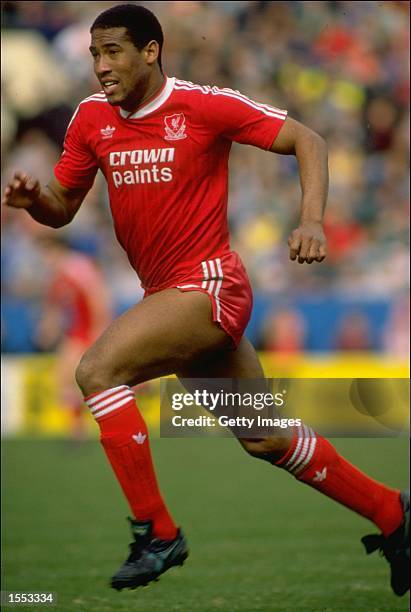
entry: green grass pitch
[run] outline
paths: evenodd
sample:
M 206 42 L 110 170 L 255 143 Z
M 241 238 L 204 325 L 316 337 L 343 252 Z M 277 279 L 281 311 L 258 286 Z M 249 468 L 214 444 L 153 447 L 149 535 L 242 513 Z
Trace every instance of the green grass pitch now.
M 55 591 L 58 597 L 57 605 L 48 609 L 64 612 L 130 612 L 279 612 L 284 611 L 333 612 L 406 611 L 409 606 L 409 598 L 396 598 L 388 586 L 388 566 L 377 554 L 367 557 L 359 539 L 363 535 L 375 531 L 372 524 L 296 481 L 286 473 L 247 456 L 234 439 L 154 439 L 152 446 L 163 492 L 176 519 L 184 528 L 190 544 L 190 556 L 183 568 L 174 568 L 148 587 L 130 591 L 115 592 L 108 587 L 108 579 L 125 557 L 130 537 L 125 519 L 128 509 L 97 440 L 88 442 L 81 448 L 73 449 L 63 440 L 6 440 L 3 444 L 3 591 Z M 357 440 L 334 440 L 335 445 L 350 460 L 376 478 L 398 487 L 407 486 L 408 440 L 401 439 Z M 45 606 L 34 606 L 29 610 L 46 610 Z

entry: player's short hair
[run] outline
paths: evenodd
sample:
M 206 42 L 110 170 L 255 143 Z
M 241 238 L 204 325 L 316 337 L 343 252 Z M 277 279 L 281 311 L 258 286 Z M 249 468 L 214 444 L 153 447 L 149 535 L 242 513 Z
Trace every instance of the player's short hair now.
M 154 40 L 158 42 L 159 46 L 158 64 L 162 72 L 162 64 L 161 57 L 164 38 L 161 26 L 157 18 L 151 11 L 144 7 L 131 4 L 121 4 L 113 7 L 101 13 L 94 21 L 90 29 L 91 34 L 95 28 L 104 28 L 122 27 L 126 28 L 129 37 L 138 50 L 143 49 L 150 41 Z

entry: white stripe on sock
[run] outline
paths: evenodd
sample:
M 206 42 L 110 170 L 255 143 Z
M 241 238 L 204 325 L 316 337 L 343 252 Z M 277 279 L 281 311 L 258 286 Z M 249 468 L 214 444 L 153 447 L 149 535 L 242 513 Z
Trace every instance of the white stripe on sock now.
M 133 398 L 134 396 L 130 388 L 126 388 L 125 390 L 121 391 L 97 404 L 90 409 L 92 413 L 94 413 L 107 406 L 125 397 Z
M 129 402 L 131 398 L 127 397 L 106 408 L 95 414 L 94 413 L 94 417 L 97 421 L 98 420 L 103 416 L 119 408 Z
M 296 447 L 293 454 L 288 462 L 284 465 L 284 469 L 288 470 L 289 468 L 292 464 L 299 454 L 303 440 L 304 434 L 302 427 L 298 427 L 298 439 Z
M 289 466 L 288 471 L 295 473 L 296 471 L 301 469 L 302 465 L 306 465 L 306 461 L 307 457 L 311 457 L 314 450 L 315 445 L 316 444 L 312 445 L 312 440 L 315 440 L 314 433 L 312 429 L 303 424 L 302 426 L 304 430 L 304 440 L 303 447 L 299 455 L 296 459 L 293 464 Z
M 130 388 L 126 385 L 122 385 L 115 387 L 102 392 L 97 395 L 86 401 L 86 404 L 90 407 L 106 397 L 115 393 L 120 390 L 124 389 L 128 389 Z
M 298 468 L 293 471 L 294 475 L 297 475 L 302 472 L 309 463 L 314 453 L 316 445 L 316 438 L 312 436 L 310 443 L 310 449 L 305 460 L 303 462 Z
M 307 454 L 309 448 L 310 440 L 307 436 L 304 439 L 302 448 L 300 453 L 298 457 L 294 463 L 288 468 L 288 471 L 293 473 L 296 467 L 303 461 Z

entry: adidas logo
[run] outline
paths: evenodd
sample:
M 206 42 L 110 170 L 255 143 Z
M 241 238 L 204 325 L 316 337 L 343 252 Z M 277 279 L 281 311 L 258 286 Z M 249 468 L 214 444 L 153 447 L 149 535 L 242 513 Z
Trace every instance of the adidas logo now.
M 139 431 L 137 435 L 132 435 L 133 441 L 134 439 L 137 444 L 143 444 L 146 439 L 146 434 L 143 434 L 140 432 Z
M 325 480 L 327 476 L 327 467 L 324 467 L 322 471 L 316 471 L 316 475 L 314 476 L 312 480 L 315 482 L 321 482 Z
M 106 127 L 101 129 L 100 132 L 102 135 L 102 139 L 107 139 L 112 138 L 114 133 L 116 129 L 115 127 L 110 127 L 112 126 L 108 125 Z

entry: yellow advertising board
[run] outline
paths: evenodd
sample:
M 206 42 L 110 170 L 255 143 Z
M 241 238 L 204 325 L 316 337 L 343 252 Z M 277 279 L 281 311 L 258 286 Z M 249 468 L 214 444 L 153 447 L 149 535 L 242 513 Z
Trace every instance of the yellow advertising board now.
M 69 431 L 70 418 L 68 408 L 61 403 L 56 382 L 54 355 L 30 355 L 32 356 L 14 357 L 4 356 L 2 360 L 3 387 L 2 392 L 2 434 L 65 436 Z M 274 378 L 409 378 L 408 364 L 375 354 L 340 354 L 304 355 L 290 358 L 269 353 L 260 354 L 266 377 Z M 158 435 L 160 414 L 159 401 L 159 379 L 142 384 L 135 389 L 139 408 L 142 412 L 152 435 Z M 85 410 L 87 432 L 92 436 L 97 436 L 98 430 L 92 418 Z

